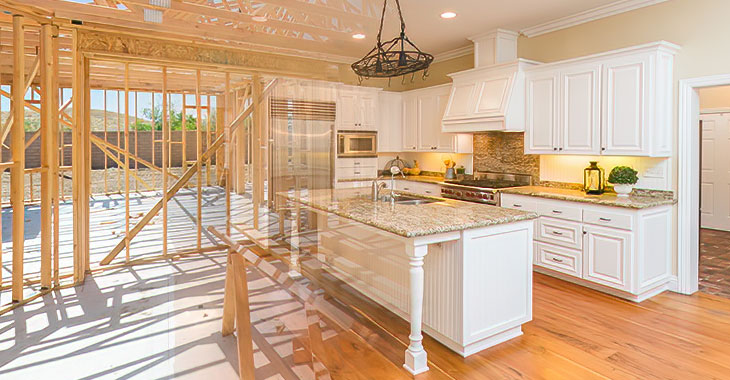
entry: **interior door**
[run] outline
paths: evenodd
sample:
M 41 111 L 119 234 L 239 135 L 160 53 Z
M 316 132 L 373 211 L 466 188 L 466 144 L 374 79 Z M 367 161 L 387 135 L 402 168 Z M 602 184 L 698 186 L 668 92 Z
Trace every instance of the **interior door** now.
M 700 199 L 701 227 L 730 231 L 730 113 L 704 114 L 700 117 L 702 123 L 701 144 L 701 194 Z

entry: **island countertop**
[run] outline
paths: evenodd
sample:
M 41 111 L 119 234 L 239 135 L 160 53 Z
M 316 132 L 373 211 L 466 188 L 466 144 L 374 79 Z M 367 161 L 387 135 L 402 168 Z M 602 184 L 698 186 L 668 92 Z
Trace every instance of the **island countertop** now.
M 583 191 L 537 186 L 527 186 L 523 187 L 517 187 L 500 190 L 502 193 L 546 198 L 550 199 L 589 203 L 608 206 L 636 209 L 643 209 L 647 208 L 673 204 L 677 202 L 672 197 L 668 197 L 656 195 L 639 195 L 633 194 L 627 197 L 619 197 L 614 193 L 605 193 L 601 195 L 587 195 Z
M 437 202 L 418 204 L 391 204 L 390 202 L 374 201 L 370 198 L 370 193 L 361 189 L 324 189 L 320 190 L 309 190 L 298 196 L 292 192 L 281 192 L 277 195 L 318 210 L 324 211 L 390 232 L 403 237 L 415 237 L 516 222 L 526 220 L 536 219 L 538 215 L 534 213 L 469 202 L 431 197 Z

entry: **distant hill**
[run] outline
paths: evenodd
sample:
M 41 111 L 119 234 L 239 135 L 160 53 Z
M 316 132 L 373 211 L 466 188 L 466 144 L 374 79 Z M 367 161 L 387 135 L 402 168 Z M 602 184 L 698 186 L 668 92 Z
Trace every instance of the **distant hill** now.
M 120 130 L 124 130 L 124 115 L 116 112 L 106 111 L 106 119 L 107 131 L 117 131 L 117 125 L 121 126 Z M 92 109 L 90 117 L 92 131 L 104 131 L 104 117 L 105 111 Z M 25 118 L 26 131 L 36 131 L 40 126 L 40 115 L 33 111 L 26 109 Z M 9 112 L 2 112 L 0 115 L 0 122 L 4 125 L 6 119 L 9 115 Z M 135 124 L 136 118 L 130 115 L 130 125 Z M 70 116 L 72 115 L 72 110 L 70 106 L 65 112 Z M 149 120 L 146 120 L 140 117 L 139 121 L 149 123 Z

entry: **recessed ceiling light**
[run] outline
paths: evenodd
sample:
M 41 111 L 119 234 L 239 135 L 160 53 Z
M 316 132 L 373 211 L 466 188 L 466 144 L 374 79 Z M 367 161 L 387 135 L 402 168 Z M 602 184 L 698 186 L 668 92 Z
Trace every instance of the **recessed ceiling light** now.
M 457 14 L 456 13 L 451 11 L 448 11 L 441 14 L 440 17 L 444 19 L 450 19 L 455 18 Z
M 268 20 L 266 16 L 253 16 L 252 19 L 253 21 L 258 22 L 266 22 Z
M 357 39 L 364 39 L 366 36 L 364 34 L 360 33 L 357 33 L 352 35 L 352 38 Z

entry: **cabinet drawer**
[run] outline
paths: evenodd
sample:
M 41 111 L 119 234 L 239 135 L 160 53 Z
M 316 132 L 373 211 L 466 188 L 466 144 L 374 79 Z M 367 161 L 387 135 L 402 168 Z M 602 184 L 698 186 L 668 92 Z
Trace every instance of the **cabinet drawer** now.
M 440 186 L 436 184 L 424 183 L 416 182 L 414 181 L 400 180 L 396 182 L 396 190 L 399 190 L 419 194 L 430 196 L 440 196 Z
M 583 214 L 583 221 L 586 223 L 628 230 L 632 230 L 633 225 L 631 215 L 629 215 L 605 211 L 585 210 Z
M 537 211 L 539 214 L 556 218 L 571 220 L 576 221 L 582 221 L 582 209 L 579 207 L 572 206 L 561 203 L 549 202 L 537 202 Z
M 531 199 L 520 197 L 509 196 L 508 194 L 501 194 L 501 207 L 520 210 L 531 212 L 537 212 L 537 203 Z
M 547 268 L 563 273 L 577 277 L 582 277 L 582 251 L 552 245 L 541 242 L 535 242 L 536 260 L 535 264 Z
M 338 168 L 368 167 L 377 167 L 377 158 L 337 158 L 335 161 L 335 167 Z
M 375 166 L 367 166 L 363 167 L 353 167 L 337 168 L 337 178 L 348 179 L 363 178 L 367 178 L 371 179 L 377 177 L 377 170 Z
M 536 239 L 541 241 L 576 249 L 582 249 L 582 226 L 580 223 L 546 217 L 543 216 L 539 218 L 537 226 L 537 234 Z

